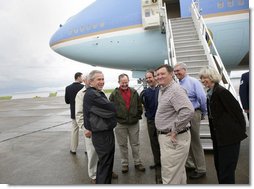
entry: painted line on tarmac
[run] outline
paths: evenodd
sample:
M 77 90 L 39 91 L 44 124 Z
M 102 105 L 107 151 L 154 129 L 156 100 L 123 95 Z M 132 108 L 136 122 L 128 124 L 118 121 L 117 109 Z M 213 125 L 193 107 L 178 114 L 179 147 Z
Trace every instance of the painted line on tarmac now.
M 28 135 L 36 133 L 42 131 L 50 129 L 56 127 L 61 126 L 65 124 L 72 122 L 70 121 L 66 122 L 60 124 L 54 125 L 49 127 L 34 131 L 20 135 L 13 137 L 5 139 L 1 141 L 0 142 L 1 143 L 14 139 Z

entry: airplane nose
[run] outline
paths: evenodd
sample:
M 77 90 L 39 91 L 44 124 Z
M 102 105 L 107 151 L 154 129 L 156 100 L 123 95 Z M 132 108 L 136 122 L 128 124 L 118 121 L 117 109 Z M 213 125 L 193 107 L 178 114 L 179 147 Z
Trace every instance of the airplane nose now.
M 65 24 L 61 25 L 56 32 L 51 38 L 49 43 L 51 47 L 62 42 L 69 40 L 98 34 L 106 32 L 110 32 L 119 28 L 124 28 L 133 26 L 141 24 L 141 5 L 140 1 L 134 0 L 117 0 L 119 1 L 111 0 L 97 0 L 91 4 L 87 7 L 77 14 L 71 17 L 67 20 Z
M 62 25 L 51 38 L 49 44 L 52 49 L 57 53 L 70 59 L 92 65 L 97 66 L 119 69 L 136 70 L 142 70 L 149 65 L 159 65 L 167 56 L 165 35 L 162 35 L 160 29 L 157 28 L 147 31 L 142 27 L 141 1 L 137 0 L 97 0 L 93 3 L 84 9 L 79 13 L 73 16 Z

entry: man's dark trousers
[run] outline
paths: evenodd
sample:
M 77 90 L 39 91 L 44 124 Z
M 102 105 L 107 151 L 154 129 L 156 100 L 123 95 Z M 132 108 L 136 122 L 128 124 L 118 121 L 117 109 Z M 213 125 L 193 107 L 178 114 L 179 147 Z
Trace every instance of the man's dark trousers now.
M 147 119 L 147 123 L 149 136 L 150 141 L 153 155 L 154 159 L 154 161 L 155 165 L 159 165 L 161 164 L 160 159 L 160 148 L 159 144 L 158 139 L 157 129 L 156 129 L 154 120 L 151 120 Z
M 114 133 L 112 129 L 111 131 L 107 131 L 97 132 L 92 133 L 92 140 L 94 147 L 99 159 L 97 167 L 96 180 L 96 184 L 111 184 L 112 175 L 114 159 L 115 147 L 115 142 Z

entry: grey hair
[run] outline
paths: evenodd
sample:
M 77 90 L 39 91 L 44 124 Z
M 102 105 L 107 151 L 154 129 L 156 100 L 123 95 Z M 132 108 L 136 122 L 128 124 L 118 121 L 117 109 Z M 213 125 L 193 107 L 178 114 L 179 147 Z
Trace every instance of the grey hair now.
M 94 79 L 95 74 L 103 74 L 102 71 L 96 70 L 92 70 L 87 77 L 88 81 L 93 81 Z
M 88 79 L 89 73 L 84 72 L 83 74 L 83 78 L 86 79 Z
M 212 82 L 217 83 L 219 83 L 221 80 L 221 76 L 218 72 L 218 71 L 211 67 L 205 67 L 201 69 L 199 73 L 199 77 L 200 79 L 205 78 L 209 78 Z
M 181 62 L 179 63 L 177 63 L 174 67 L 174 68 L 179 66 L 181 68 L 186 70 L 187 72 L 187 65 L 185 63 Z
M 123 77 L 127 77 L 128 81 L 129 80 L 129 76 L 127 74 L 123 73 L 124 74 L 120 74 L 118 77 L 118 82 L 120 82 L 120 81 Z

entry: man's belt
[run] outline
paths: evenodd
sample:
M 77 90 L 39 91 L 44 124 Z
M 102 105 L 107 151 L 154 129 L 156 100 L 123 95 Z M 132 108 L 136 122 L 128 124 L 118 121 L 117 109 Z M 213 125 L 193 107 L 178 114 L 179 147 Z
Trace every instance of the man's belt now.
M 172 131 L 158 131 L 158 134 L 167 134 L 171 132 Z M 181 134 L 187 132 L 189 129 L 189 127 L 185 129 L 177 133 L 177 134 Z

